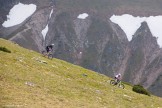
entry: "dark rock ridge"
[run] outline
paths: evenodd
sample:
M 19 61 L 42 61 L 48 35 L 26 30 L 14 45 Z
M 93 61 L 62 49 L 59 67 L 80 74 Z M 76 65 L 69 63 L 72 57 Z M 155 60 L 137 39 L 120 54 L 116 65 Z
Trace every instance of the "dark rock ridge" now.
M 90 0 L 46 0 L 0 0 L 0 37 L 13 41 L 26 48 L 34 50 L 38 52 L 42 51 L 46 45 L 53 43 L 55 44 L 53 53 L 54 57 L 64 60 L 69 62 L 95 71 L 106 75 L 112 77 L 119 72 L 123 75 L 123 80 L 129 82 L 133 84 L 140 84 L 149 90 L 155 95 L 162 96 L 162 88 L 161 84 L 162 80 L 162 49 L 160 49 L 157 43 L 157 39 L 153 37 L 148 26 L 146 22 L 143 22 L 140 28 L 136 32 L 130 42 L 128 40 L 125 33 L 123 31 L 117 24 L 112 23 L 109 19 L 111 15 L 116 14 L 120 15 L 123 14 L 131 14 L 135 16 L 142 16 L 157 15 L 162 14 L 162 9 L 161 7 L 162 1 L 158 0 L 135 0 L 137 1 L 123 0 L 122 2 L 119 0 L 94 0 L 93 2 Z M 11 8 L 16 4 L 20 3 L 19 2 L 23 3 L 28 4 L 32 3 L 37 5 L 37 11 L 31 16 L 22 23 L 18 25 L 12 27 L 6 28 L 2 27 L 2 23 L 6 20 L 6 16 Z M 48 23 L 49 28 L 45 40 L 40 32 L 45 28 Z M 90 15 L 85 19 L 78 19 L 77 16 L 85 12 Z M 53 8 L 53 13 L 49 19 L 50 13 Z

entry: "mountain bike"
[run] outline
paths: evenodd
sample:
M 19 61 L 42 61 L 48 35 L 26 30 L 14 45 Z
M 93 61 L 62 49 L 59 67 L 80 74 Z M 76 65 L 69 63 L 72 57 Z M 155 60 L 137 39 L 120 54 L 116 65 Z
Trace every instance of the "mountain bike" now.
M 114 80 L 110 80 L 110 85 L 116 86 L 115 85 L 119 87 L 119 88 L 123 88 L 124 90 L 125 87 L 123 83 L 121 81 L 117 82 L 113 79 Z
M 43 52 L 42 50 L 42 54 L 43 56 L 49 58 L 47 59 L 52 59 L 53 58 L 52 51 L 52 50 L 48 52 L 44 50 Z

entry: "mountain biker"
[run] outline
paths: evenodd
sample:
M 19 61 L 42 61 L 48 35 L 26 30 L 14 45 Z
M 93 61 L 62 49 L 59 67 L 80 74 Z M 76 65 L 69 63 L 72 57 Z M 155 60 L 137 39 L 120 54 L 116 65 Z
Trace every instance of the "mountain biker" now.
M 51 52 L 53 48 L 54 44 L 52 44 L 47 46 L 46 45 L 46 49 L 47 53 Z
M 119 72 L 116 76 L 115 74 L 115 79 L 116 83 L 119 83 L 121 79 L 121 74 Z

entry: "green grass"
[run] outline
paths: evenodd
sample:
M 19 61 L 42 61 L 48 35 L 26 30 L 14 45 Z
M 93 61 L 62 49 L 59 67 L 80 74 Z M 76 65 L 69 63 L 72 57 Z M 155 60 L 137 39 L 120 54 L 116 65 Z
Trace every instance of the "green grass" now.
M 45 108 L 43 107 L 50 108 L 133 108 L 131 107 L 138 108 L 162 108 L 162 99 L 158 97 L 152 95 L 151 97 L 133 92 L 131 86 L 125 84 L 125 89 L 122 89 L 109 85 L 110 78 L 92 71 L 83 68 L 66 62 L 61 60 L 56 59 L 50 60 L 35 52 L 30 50 L 25 49 L 15 44 L 5 40 L 0 39 L 0 46 L 3 46 L 9 49 L 12 53 L 7 53 L 0 51 L 0 107 L 5 108 L 16 108 L 20 107 L 25 108 Z

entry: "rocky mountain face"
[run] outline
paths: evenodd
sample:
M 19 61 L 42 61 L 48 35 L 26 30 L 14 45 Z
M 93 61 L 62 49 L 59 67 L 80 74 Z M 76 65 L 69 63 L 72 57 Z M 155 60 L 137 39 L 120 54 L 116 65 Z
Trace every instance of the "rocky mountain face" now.
M 64 60 L 69 62 L 95 71 L 112 77 L 119 72 L 123 75 L 123 80 L 129 82 L 133 84 L 140 84 L 142 85 L 156 95 L 162 96 L 161 92 L 162 88 L 161 84 L 162 82 L 162 49 L 160 49 L 157 43 L 157 39 L 153 37 L 148 26 L 146 22 L 142 23 L 141 27 L 137 30 L 133 37 L 132 41 L 129 42 L 126 35 L 122 29 L 116 24 L 112 23 L 109 19 L 111 15 L 115 14 L 119 14 L 119 15 L 127 13 L 137 16 L 137 15 L 142 16 L 157 15 L 162 14 L 162 9 L 161 7 L 162 1 L 158 0 L 153 1 L 151 0 L 135 0 L 137 1 L 123 0 L 122 2 L 119 0 L 103 0 L 102 2 L 99 0 L 94 0 L 93 2 L 90 0 L 60 0 L 62 1 L 56 0 L 0 0 L 0 37 L 13 41 L 26 48 L 34 50 L 40 52 L 44 49 L 46 45 L 53 43 L 55 44 L 53 53 L 54 57 Z M 7 19 L 6 15 L 8 14 L 10 9 L 20 2 L 26 4 L 30 4 L 32 3 L 37 5 L 37 9 L 35 13 L 20 24 L 15 26 L 6 28 L 1 25 Z M 85 12 L 90 15 L 85 19 L 81 19 L 77 18 L 78 15 Z M 41 32 L 45 28 L 47 24 L 49 29 L 45 38 L 45 40 Z M 51 17 L 49 17 L 52 9 L 53 11 Z
M 126 72 L 124 75 L 124 79 L 127 81 L 134 83 L 142 83 L 146 86 L 144 87 L 149 87 L 151 84 L 156 78 L 159 73 L 157 73 L 154 77 L 153 76 L 153 75 L 150 76 L 149 75 L 151 73 L 154 73 L 155 75 L 155 72 L 152 72 L 154 71 L 149 69 L 153 69 L 154 65 L 158 65 L 155 63 L 154 64 L 156 58 L 159 58 L 160 54 L 160 49 L 156 41 L 156 38 L 152 36 L 151 32 L 150 31 L 146 22 L 143 22 L 141 26 L 137 31 L 133 37 L 132 41 L 130 43 L 130 57 L 128 58 Z M 151 78 L 152 76 L 153 78 L 151 79 L 147 80 L 148 78 L 148 76 Z M 159 66 L 159 63 L 158 64 Z

